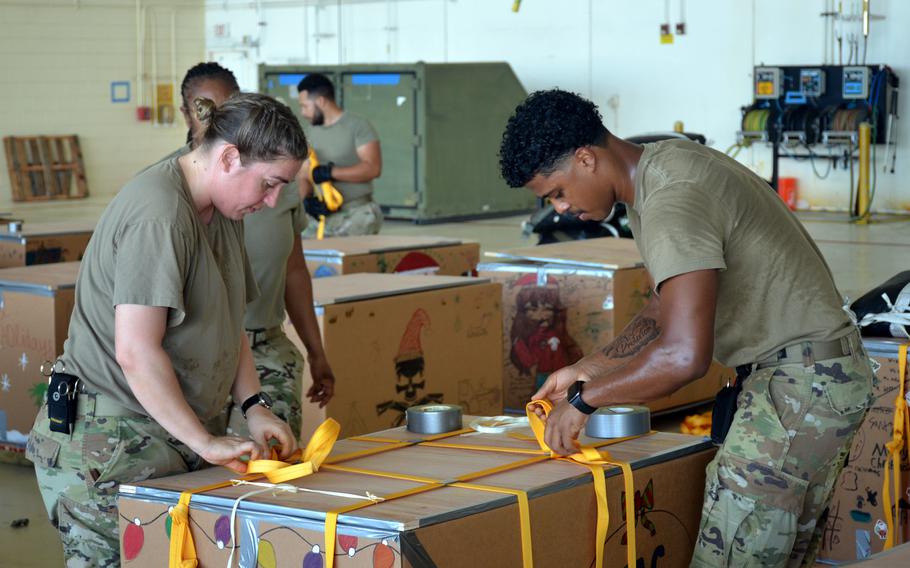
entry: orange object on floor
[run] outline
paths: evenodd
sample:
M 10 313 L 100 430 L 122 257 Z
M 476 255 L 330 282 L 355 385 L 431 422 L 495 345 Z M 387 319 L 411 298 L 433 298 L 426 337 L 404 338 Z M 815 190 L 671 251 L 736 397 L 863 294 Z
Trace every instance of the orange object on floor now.
M 786 204 L 791 211 L 795 211 L 797 207 L 798 191 L 798 187 L 797 178 L 791 177 L 781 177 L 778 181 L 778 193 L 781 198 Z

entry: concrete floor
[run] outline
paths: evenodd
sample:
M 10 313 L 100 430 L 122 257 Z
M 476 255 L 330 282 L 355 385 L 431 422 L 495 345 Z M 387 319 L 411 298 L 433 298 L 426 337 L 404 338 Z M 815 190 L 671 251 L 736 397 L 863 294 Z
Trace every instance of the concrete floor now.
M 853 299 L 902 270 L 910 268 L 910 222 L 887 219 L 865 226 L 848 224 L 843 215 L 825 214 L 800 214 L 801 218 L 829 263 L 842 293 Z M 31 468 L 0 464 L 0 567 L 42 567 L 62 565 L 62 555 L 56 533 L 47 521 Z M 521 222 L 526 216 L 516 216 L 507 218 L 420 226 L 400 221 L 386 221 L 382 234 L 407 235 L 426 234 L 480 241 L 483 251 L 530 244 L 521 236 Z M 64 211 L 70 220 L 97 219 L 105 205 L 97 199 L 67 204 L 64 209 L 58 204 L 36 204 L 16 208 L 16 213 L 29 222 L 62 221 Z M 675 416 L 668 416 L 654 421 L 657 429 L 677 430 L 679 422 L 685 412 Z M 20 518 L 30 518 L 30 524 L 24 528 L 11 529 L 10 521 Z

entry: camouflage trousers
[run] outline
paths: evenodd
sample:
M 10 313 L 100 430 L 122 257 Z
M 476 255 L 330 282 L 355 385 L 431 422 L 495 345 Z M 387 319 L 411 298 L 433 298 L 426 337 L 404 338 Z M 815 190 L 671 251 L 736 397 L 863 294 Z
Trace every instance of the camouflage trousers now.
M 297 439 L 300 439 L 303 359 L 299 351 L 283 332 L 279 326 L 268 330 L 257 332 L 247 332 L 252 350 L 255 364 L 260 380 L 261 390 L 269 395 L 273 401 L 272 412 L 281 419 L 288 423 Z M 241 413 L 239 406 L 230 403 L 228 423 L 228 433 L 247 438 L 249 434 L 246 422 Z
M 701 522 L 691 567 L 789 567 L 813 565 L 825 523 L 824 517 L 837 479 L 844 465 L 854 435 L 871 404 L 873 373 L 869 360 L 861 347 L 855 347 L 855 355 L 815 362 L 810 366 L 788 364 L 755 370 L 744 382 L 733 423 L 723 445 L 707 468 L 706 490 Z
M 132 483 L 197 470 L 205 463 L 184 444 L 173 438 L 152 419 L 136 415 L 104 416 L 104 409 L 95 410 L 96 398 L 92 396 L 80 397 L 79 412 L 71 436 L 50 431 L 46 405 L 39 413 L 27 444 L 26 456 L 34 463 L 40 492 L 50 520 L 59 531 L 68 567 L 118 566 L 120 559 L 117 496 L 120 483 Z M 207 426 L 211 433 L 218 435 L 224 432 L 224 420 L 219 417 Z
M 342 209 L 326 217 L 324 236 L 331 237 L 369 235 L 378 234 L 383 222 L 383 217 L 381 209 L 375 202 L 367 201 L 343 205 Z M 310 217 L 306 228 L 303 233 L 303 238 L 316 238 L 319 223 L 318 219 Z

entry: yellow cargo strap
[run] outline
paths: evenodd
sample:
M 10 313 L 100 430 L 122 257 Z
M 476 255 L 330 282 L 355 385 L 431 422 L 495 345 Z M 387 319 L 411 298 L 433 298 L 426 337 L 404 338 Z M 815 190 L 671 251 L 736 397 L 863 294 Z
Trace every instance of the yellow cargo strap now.
M 308 155 L 310 181 L 313 183 L 315 196 L 324 203 L 329 211 L 334 212 L 340 209 L 343 204 L 343 197 L 340 191 L 330 182 L 324 182 L 317 185 L 313 179 L 313 170 L 320 165 L 314 150 L 310 147 Z M 325 219 L 325 215 L 319 215 L 319 225 L 317 231 L 317 239 L 321 241 L 324 237 Z
M 626 511 L 627 558 L 628 567 L 635 566 L 637 554 L 636 543 L 636 528 L 634 502 L 634 482 L 630 463 L 612 459 L 608 452 L 592 446 L 582 446 L 575 442 L 579 452 L 565 457 L 559 455 L 552 451 L 544 440 L 545 423 L 534 410 L 539 407 L 547 417 L 553 408 L 552 402 L 545 400 L 538 400 L 527 403 L 526 410 L 531 428 L 540 447 L 550 453 L 551 457 L 574 462 L 588 467 L 592 473 L 597 507 L 597 515 L 595 549 L 595 568 L 603 568 L 604 551 L 609 523 L 609 515 L 605 477 L 603 469 L 604 465 L 618 466 L 622 471 L 626 495 L 625 503 Z
M 899 346 L 899 388 L 895 403 L 892 440 L 885 445 L 890 459 L 890 465 L 887 460 L 884 467 L 883 500 L 887 530 L 887 534 L 883 550 L 891 549 L 895 544 L 897 539 L 894 533 L 900 533 L 900 518 L 899 503 L 902 495 L 901 490 L 902 475 L 901 470 L 901 452 L 905 445 L 910 456 L 910 415 L 906 398 L 906 373 L 908 349 L 910 343 Z M 893 500 L 891 491 L 893 483 Z
M 592 472 L 598 509 L 596 551 L 596 568 L 602 568 L 604 547 L 609 520 L 604 465 L 618 466 L 622 469 L 627 496 L 635 495 L 631 468 L 628 463 L 611 459 L 607 452 L 592 446 L 579 446 L 579 453 L 566 457 L 555 455 L 543 440 L 544 424 L 533 409 L 538 405 L 547 415 L 553 407 L 548 401 L 534 401 L 527 408 L 530 424 L 541 450 L 533 450 L 438 442 L 471 431 L 463 429 L 414 441 L 366 436 L 353 437 L 349 440 L 385 444 L 381 447 L 360 450 L 327 458 L 341 429 L 334 420 L 329 419 L 319 427 L 302 453 L 298 451 L 286 461 L 281 461 L 274 448 L 270 460 L 253 460 L 248 465 L 248 475 L 242 479 L 251 480 L 265 476 L 271 483 L 282 483 L 311 474 L 319 469 L 399 479 L 421 484 L 410 489 L 383 496 L 378 502 L 385 502 L 445 487 L 452 487 L 512 495 L 517 497 L 523 568 L 533 568 L 533 561 L 529 503 L 527 491 L 475 483 L 470 481 L 552 459 L 566 460 L 588 467 Z M 414 445 L 419 445 L 531 454 L 527 459 L 463 475 L 453 480 L 441 480 L 420 476 L 384 472 L 335 464 L 360 457 L 393 450 Z M 234 485 L 233 480 L 185 491 L 172 512 L 172 532 L 169 568 L 195 568 L 198 564 L 189 524 L 189 508 L 191 495 Z M 376 502 L 360 502 L 327 512 L 324 531 L 325 559 L 326 568 L 333 568 L 338 516 L 371 506 Z M 627 553 L 630 566 L 635 564 L 636 553 L 634 499 L 626 498 L 627 536 Z M 624 438 L 598 444 L 604 446 L 630 439 Z
M 265 476 L 271 483 L 280 483 L 308 475 L 318 470 L 330 452 L 340 432 L 340 424 L 333 419 L 326 419 L 315 432 L 303 452 L 298 450 L 286 461 L 280 461 L 278 457 L 278 449 L 273 447 L 271 459 L 265 460 L 253 460 L 248 463 L 247 474 L 243 479 L 248 481 Z M 197 568 L 198 562 L 195 547 L 189 524 L 189 508 L 192 495 L 233 485 L 233 481 L 226 481 L 185 491 L 181 494 L 177 504 L 171 512 L 172 528 L 169 552 L 169 568 Z

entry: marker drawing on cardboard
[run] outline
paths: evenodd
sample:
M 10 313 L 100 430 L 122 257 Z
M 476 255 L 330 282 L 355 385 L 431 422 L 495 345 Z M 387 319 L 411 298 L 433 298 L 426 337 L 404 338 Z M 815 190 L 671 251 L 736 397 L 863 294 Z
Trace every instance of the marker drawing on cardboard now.
M 516 299 L 516 310 L 510 333 L 512 344 L 510 359 L 523 375 L 535 375 L 535 390 L 539 389 L 551 373 L 577 361 L 583 356 L 582 350 L 568 332 L 566 324 L 566 309 L 561 301 L 558 283 L 551 277 L 547 277 L 546 285 L 538 287 L 537 274 L 527 274 L 513 284 L 521 287 Z
M 440 271 L 440 264 L 433 258 L 427 254 L 419 251 L 415 251 L 407 254 L 397 263 L 393 270 L 394 273 L 403 274 L 434 274 Z
M 487 380 L 482 379 L 463 379 L 458 382 L 458 404 L 462 407 L 463 411 L 469 414 L 479 412 L 479 409 L 486 408 L 499 404 L 501 398 L 501 394 L 500 390 L 486 386 Z
M 396 396 L 404 396 L 404 400 L 389 400 L 377 405 L 377 415 L 382 415 L 388 411 L 396 413 L 392 426 L 399 426 L 404 423 L 406 410 L 409 406 L 443 402 L 443 393 L 429 393 L 418 399 L 418 395 L 426 386 L 426 380 L 414 381 L 418 375 L 423 379 L 425 361 L 420 339 L 422 329 L 430 327 L 430 317 L 424 309 L 418 308 L 410 318 L 400 343 L 398 353 L 394 360 L 396 374 L 398 378 L 395 387 Z

